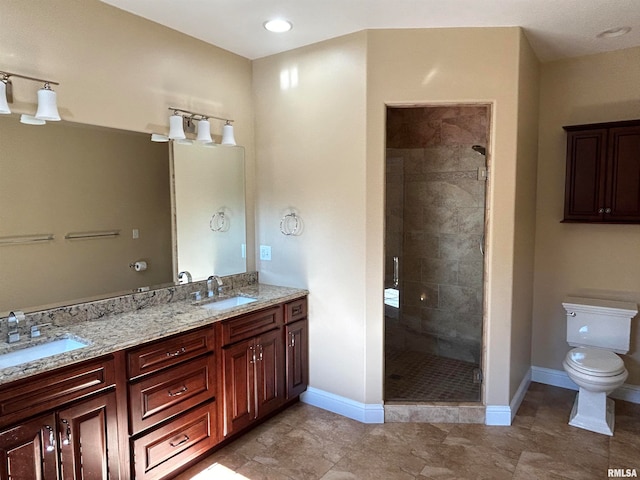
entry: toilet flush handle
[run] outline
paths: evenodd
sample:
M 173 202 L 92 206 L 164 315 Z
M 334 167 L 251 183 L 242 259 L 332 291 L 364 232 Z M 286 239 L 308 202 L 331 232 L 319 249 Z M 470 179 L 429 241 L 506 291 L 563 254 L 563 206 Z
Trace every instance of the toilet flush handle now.
M 576 315 L 576 313 L 574 312 L 568 312 L 568 316 L 575 317 Z

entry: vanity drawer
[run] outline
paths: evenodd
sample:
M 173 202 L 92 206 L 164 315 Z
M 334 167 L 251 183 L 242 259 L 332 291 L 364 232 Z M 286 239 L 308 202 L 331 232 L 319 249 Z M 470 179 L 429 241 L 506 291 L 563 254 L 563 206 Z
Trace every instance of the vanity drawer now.
M 202 454 L 212 447 L 217 443 L 216 425 L 216 403 L 213 401 L 179 417 L 171 422 L 131 442 L 134 456 L 135 476 L 136 480 L 153 480 L 165 477 L 191 460 Z
M 213 355 L 208 355 L 146 377 L 129 386 L 130 407 L 129 411 L 130 417 L 131 433 L 135 434 L 143 430 L 193 407 L 215 396 L 215 368 Z
M 213 328 L 209 327 L 192 332 L 186 333 L 130 350 L 127 354 L 128 377 L 131 379 L 172 366 L 205 353 L 213 351 L 214 345 L 214 335 Z
M 222 322 L 222 345 L 228 345 L 241 341 L 282 326 L 282 308 L 278 306 L 245 315 Z
M 0 426 L 5 426 L 17 420 L 49 410 L 115 385 L 114 357 L 110 356 L 85 362 L 77 366 L 68 367 L 41 374 L 11 383 L 0 388 Z
M 285 323 L 290 323 L 307 317 L 307 298 L 305 297 L 285 304 Z

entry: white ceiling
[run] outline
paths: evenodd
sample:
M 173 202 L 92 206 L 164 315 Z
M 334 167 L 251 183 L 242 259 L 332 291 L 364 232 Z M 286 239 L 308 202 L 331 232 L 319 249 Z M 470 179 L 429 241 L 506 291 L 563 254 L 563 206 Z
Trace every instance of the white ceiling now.
M 541 62 L 631 47 L 640 45 L 640 0 L 189 0 L 101 0 L 112 5 L 248 58 L 255 59 L 364 29 L 514 26 L 522 26 Z M 274 17 L 285 18 L 293 23 L 293 30 L 283 34 L 268 33 L 262 26 L 265 21 Z M 624 26 L 633 27 L 629 34 L 615 38 L 596 38 L 597 34 L 605 30 Z

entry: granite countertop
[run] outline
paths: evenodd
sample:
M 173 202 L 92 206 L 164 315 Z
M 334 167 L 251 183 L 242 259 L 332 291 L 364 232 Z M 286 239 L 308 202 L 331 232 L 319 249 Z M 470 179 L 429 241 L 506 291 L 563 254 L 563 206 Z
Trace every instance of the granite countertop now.
M 123 313 L 102 316 L 101 318 L 59 326 L 54 324 L 41 329 L 41 337 L 30 339 L 28 333 L 22 332 L 23 340 L 15 344 L 0 343 L 0 355 L 16 350 L 62 338 L 72 338 L 88 343 L 86 347 L 7 368 L 0 368 L 0 385 L 40 373 L 87 360 L 200 327 L 208 325 L 246 313 L 300 298 L 308 294 L 307 290 L 261 284 L 255 284 L 238 288 L 221 299 L 237 295 L 255 298 L 257 301 L 219 311 L 204 308 L 201 301 L 198 306 L 191 300 L 185 300 L 153 306 Z

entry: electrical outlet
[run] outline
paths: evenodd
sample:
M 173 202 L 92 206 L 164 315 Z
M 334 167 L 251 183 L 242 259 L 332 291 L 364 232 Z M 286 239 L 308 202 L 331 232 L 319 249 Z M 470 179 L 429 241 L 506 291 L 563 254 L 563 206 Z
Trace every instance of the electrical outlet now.
M 260 260 L 264 260 L 269 261 L 271 260 L 271 246 L 264 245 L 260 245 Z
M 139 237 L 139 229 L 133 229 L 132 232 L 132 238 L 134 239 L 138 239 Z

